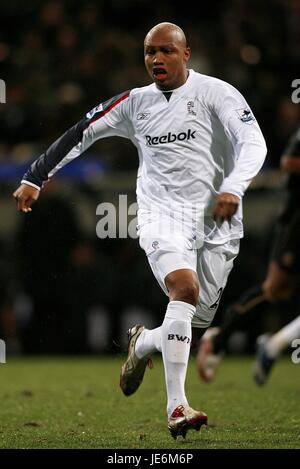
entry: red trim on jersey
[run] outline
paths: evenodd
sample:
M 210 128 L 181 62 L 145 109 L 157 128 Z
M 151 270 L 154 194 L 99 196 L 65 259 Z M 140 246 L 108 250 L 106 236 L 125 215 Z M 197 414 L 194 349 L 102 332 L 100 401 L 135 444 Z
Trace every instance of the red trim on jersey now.
M 129 97 L 130 93 L 127 93 L 125 94 L 119 98 L 109 106 L 105 109 L 99 113 L 99 114 L 95 119 L 90 121 L 89 124 L 89 126 L 101 118 L 106 114 L 109 112 L 117 105 L 121 102 Z

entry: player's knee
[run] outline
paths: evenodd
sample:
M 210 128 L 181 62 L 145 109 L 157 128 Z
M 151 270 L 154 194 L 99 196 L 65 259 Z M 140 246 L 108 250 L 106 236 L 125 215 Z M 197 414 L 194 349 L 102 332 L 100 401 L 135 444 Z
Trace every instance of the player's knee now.
M 181 282 L 183 283 L 178 282 L 178 283 L 173 290 L 172 294 L 172 298 L 173 300 L 182 301 L 191 304 L 195 306 L 198 302 L 199 292 L 199 286 L 197 282 L 193 281 L 194 282 L 187 282 L 189 283 Z
M 195 306 L 198 302 L 199 294 L 199 283 L 197 275 L 195 272 L 187 269 L 182 269 L 172 272 L 166 276 L 165 281 L 167 288 L 168 288 L 170 301 L 182 301 L 191 304 Z

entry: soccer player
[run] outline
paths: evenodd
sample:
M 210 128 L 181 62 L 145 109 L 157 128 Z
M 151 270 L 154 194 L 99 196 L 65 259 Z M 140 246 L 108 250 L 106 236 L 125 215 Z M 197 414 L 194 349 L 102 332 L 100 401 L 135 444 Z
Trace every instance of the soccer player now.
M 170 299 L 161 327 L 149 331 L 142 325 L 134 325 L 128 332 L 129 343 L 127 359 L 121 370 L 120 385 L 124 395 L 131 395 L 139 388 L 152 352 L 162 352 L 166 382 L 168 427 L 172 436 L 185 435 L 189 429 L 199 430 L 207 421 L 207 415 L 190 407 L 185 392 L 185 382 L 190 350 L 192 326 L 203 331 L 209 326 L 214 316 L 234 260 L 239 250 L 239 240 L 243 235 L 241 200 L 246 189 L 263 164 L 266 153 L 265 141 L 251 110 L 242 95 L 233 87 L 224 81 L 200 74 L 187 67 L 191 52 L 182 29 L 171 23 L 160 23 L 149 30 L 144 42 L 145 65 L 153 83 L 121 94 L 97 106 L 46 150 L 32 165 L 25 175 L 14 195 L 18 209 L 24 212 L 30 211 L 32 202 L 37 199 L 42 185 L 62 167 L 82 153 L 97 139 L 114 135 L 130 139 L 136 147 L 139 155 L 139 166 L 137 178 L 138 226 L 140 246 L 144 249 L 156 279 Z
M 300 128 L 293 134 L 281 158 L 281 168 L 287 174 L 286 187 L 288 197 L 283 211 L 278 219 L 274 242 L 266 278 L 262 284 L 248 290 L 232 305 L 225 311 L 224 320 L 219 328 L 212 328 L 208 330 L 201 340 L 197 356 L 197 365 L 198 371 L 203 380 L 207 382 L 213 379 L 223 356 L 227 340 L 234 331 L 244 328 L 261 313 L 271 303 L 277 303 L 289 300 L 294 301 L 298 293 L 300 278 L 300 208 L 299 204 L 300 196 Z M 266 337 L 260 344 L 257 357 L 266 357 L 260 360 L 260 365 L 255 367 L 254 378 L 258 384 L 264 384 L 276 358 L 286 341 L 277 347 L 277 338 L 283 335 L 278 333 L 270 341 L 270 347 L 266 343 Z M 288 331 L 294 330 L 292 324 Z M 268 349 L 270 352 L 268 360 Z

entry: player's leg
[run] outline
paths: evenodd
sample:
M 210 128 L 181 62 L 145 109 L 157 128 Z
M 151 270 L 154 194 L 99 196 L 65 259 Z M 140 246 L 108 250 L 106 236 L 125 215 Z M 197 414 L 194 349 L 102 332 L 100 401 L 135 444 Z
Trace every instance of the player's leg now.
M 267 298 L 272 302 L 276 302 L 289 299 L 298 291 L 300 284 L 300 250 L 299 246 L 300 226 L 300 212 L 298 211 L 293 213 L 284 227 L 281 227 L 280 234 L 277 238 L 274 251 L 275 251 L 274 259 L 270 262 L 267 277 L 263 285 L 264 292 Z M 256 359 L 254 366 L 254 380 L 260 385 L 265 383 L 272 368 L 277 358 L 281 352 L 294 338 L 298 338 L 300 334 L 299 329 L 299 317 L 283 328 L 270 339 L 266 335 L 259 338 Z
M 224 351 L 228 340 L 234 331 L 239 330 L 246 330 L 248 326 L 256 320 L 258 316 L 262 314 L 268 307 L 272 303 L 289 300 L 294 293 L 297 282 L 295 276 L 290 274 L 282 269 L 274 259 L 269 263 L 267 275 L 262 285 L 258 285 L 248 290 L 242 294 L 240 298 L 226 309 L 222 323 L 217 332 L 211 338 L 211 347 L 216 355 L 217 354 Z
M 280 354 L 286 347 L 291 346 L 292 340 L 300 338 L 300 315 L 298 317 L 285 326 L 279 331 L 273 335 L 268 341 L 266 348 L 268 355 L 272 358 L 276 359 Z
M 165 283 L 168 289 L 170 301 L 161 328 L 161 334 L 162 354 L 164 363 L 168 402 L 167 407 L 168 418 L 175 408 L 180 405 L 188 405 L 184 387 L 192 337 L 191 322 L 196 310 L 196 306 L 199 294 L 199 284 L 197 275 L 195 271 L 188 269 L 179 269 L 168 274 L 165 279 Z
M 161 327 L 151 330 L 143 330 L 138 339 L 136 345 L 136 353 L 139 358 L 153 353 L 156 351 L 162 352 L 161 343 Z M 180 272 L 179 278 L 182 278 L 180 290 L 185 289 L 185 293 L 181 292 L 178 296 L 182 297 L 185 295 L 190 297 L 192 302 L 195 294 L 198 295 L 199 285 L 197 275 L 193 271 L 185 273 L 183 268 Z M 176 289 L 178 275 L 176 271 L 168 275 L 168 280 L 166 277 L 164 284 L 168 287 L 163 286 L 162 288 L 166 291 L 171 301 L 178 295 L 178 291 Z M 156 272 L 154 267 L 155 276 L 157 276 Z M 192 292 L 194 288 L 196 291 Z
M 185 382 L 191 343 L 191 322 L 196 309 L 199 293 L 199 283 L 196 271 L 196 252 L 192 249 L 186 249 L 178 243 L 176 252 L 172 242 L 162 240 L 159 248 L 148 258 L 153 272 L 163 289 L 168 295 L 170 300 L 168 304 L 164 319 L 160 328 L 160 341 L 164 367 L 167 397 L 167 407 L 168 425 L 171 435 L 175 438 L 179 435 L 184 436 L 189 429 L 199 430 L 202 425 L 207 423 L 207 417 L 202 411 L 196 411 L 189 406 L 185 391 Z M 145 336 L 149 335 L 149 331 L 145 331 Z
M 128 357 L 121 369 L 120 386 L 125 395 L 133 394 L 138 388 L 142 381 L 144 374 L 150 355 L 158 350 L 164 354 L 162 343 L 162 325 L 156 329 L 150 330 L 141 325 L 137 325 L 128 330 Z M 188 253 L 176 253 L 174 245 L 167 240 L 161 239 L 158 245 L 153 250 L 153 243 L 150 237 L 145 237 L 140 240 L 141 245 L 145 250 L 151 268 L 163 291 L 169 296 L 169 292 L 165 282 L 165 278 L 169 273 L 179 269 L 188 269 L 193 261 L 193 250 Z M 173 310 L 174 306 L 170 302 L 168 308 Z
M 258 338 L 257 343 L 257 351 L 253 371 L 253 377 L 257 384 L 261 385 L 265 383 L 276 360 L 282 349 L 284 349 L 293 338 L 294 328 L 297 330 L 297 319 L 295 325 L 293 320 L 293 322 L 285 327 L 270 339 L 269 340 L 268 335 L 264 335 Z M 268 270 L 267 277 L 263 285 L 264 292 L 269 301 L 273 302 L 277 302 L 290 299 L 299 285 L 299 276 L 296 275 L 285 270 L 279 265 L 277 261 L 271 261 Z
M 262 286 L 266 299 L 273 303 L 290 299 L 294 293 L 299 284 L 300 266 L 300 247 L 299 243 L 300 231 L 300 211 L 293 212 L 292 216 L 282 219 L 278 225 L 271 258 L 268 268 L 267 276 Z
M 162 325 L 153 331 L 145 330 L 141 331 L 134 345 L 136 358 L 143 361 L 146 356 L 154 350 L 161 350 L 163 358 L 168 403 L 167 404 L 168 424 L 171 434 L 175 438 L 179 435 L 185 436 L 186 432 L 191 428 L 199 430 L 201 426 L 207 422 L 207 416 L 200 411 L 195 411 L 189 407 L 185 393 L 185 380 L 191 341 L 191 321 L 195 311 L 195 306 L 199 293 L 199 285 L 196 270 L 196 252 L 188 241 L 180 237 L 175 242 L 174 237 L 166 239 L 152 240 L 150 236 L 140 237 L 140 243 L 145 251 L 154 275 L 163 289 L 170 299 Z
M 262 289 L 265 297 L 268 301 L 272 303 L 276 303 L 282 301 L 289 300 L 292 296 L 299 281 L 296 275 L 281 267 L 276 260 L 272 260 L 269 264 L 266 278 L 262 285 Z
M 238 330 L 246 330 L 249 325 L 255 321 L 257 317 L 269 304 L 265 297 L 260 285 L 246 291 L 235 303 L 231 305 L 225 310 L 223 320 L 219 327 L 209 328 L 207 331 L 193 328 L 193 336 L 198 337 L 201 341 L 192 340 L 198 349 L 198 371 L 202 379 L 207 382 L 212 380 L 225 352 L 227 342 L 232 333 Z
M 165 278 L 165 283 L 168 289 L 170 300 L 161 329 L 161 335 L 162 353 L 164 365 L 167 395 L 168 402 L 167 403 L 168 425 L 171 435 L 175 438 L 179 435 L 185 436 L 186 432 L 191 428 L 199 430 L 202 425 L 207 423 L 207 416 L 203 412 L 194 410 L 189 406 L 185 391 L 185 383 L 190 351 L 192 336 L 191 322 L 196 310 L 196 306 L 199 295 L 199 282 L 196 272 L 190 269 L 179 269 L 169 273 Z
M 121 369 L 120 378 L 120 386 L 123 392 L 127 397 L 136 392 L 143 380 L 144 375 L 147 365 L 151 368 L 153 367 L 151 356 L 148 353 L 142 356 L 138 356 L 136 352 L 136 346 L 137 340 L 140 336 L 142 332 L 146 330 L 143 325 L 137 324 L 132 327 L 127 331 L 128 341 L 128 353 L 127 358 Z
M 234 261 L 239 251 L 239 239 L 227 242 L 222 245 L 211 245 L 207 243 L 202 251 L 199 252 L 198 263 L 198 274 L 201 287 L 199 302 L 196 313 L 193 320 L 193 327 L 205 330 L 211 323 L 217 310 L 218 306 Z M 196 360 L 198 373 L 203 380 L 207 382 L 212 380 L 222 357 L 222 349 L 215 351 L 213 347 L 213 339 L 219 332 L 215 327 L 207 330 L 200 342 Z
M 254 378 L 257 384 L 262 385 L 266 382 L 272 368 L 282 351 L 289 346 L 291 346 L 294 339 L 300 339 L 300 316 L 299 316 L 276 333 L 270 337 L 266 335 L 262 336 L 259 341 L 253 373 Z

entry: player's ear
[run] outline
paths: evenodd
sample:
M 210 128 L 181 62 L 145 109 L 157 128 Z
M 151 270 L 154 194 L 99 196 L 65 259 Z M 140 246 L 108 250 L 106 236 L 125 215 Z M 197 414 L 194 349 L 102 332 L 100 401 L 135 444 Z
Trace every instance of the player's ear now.
M 188 62 L 191 56 L 191 51 L 190 47 L 187 46 L 184 51 L 184 58 L 186 63 Z

